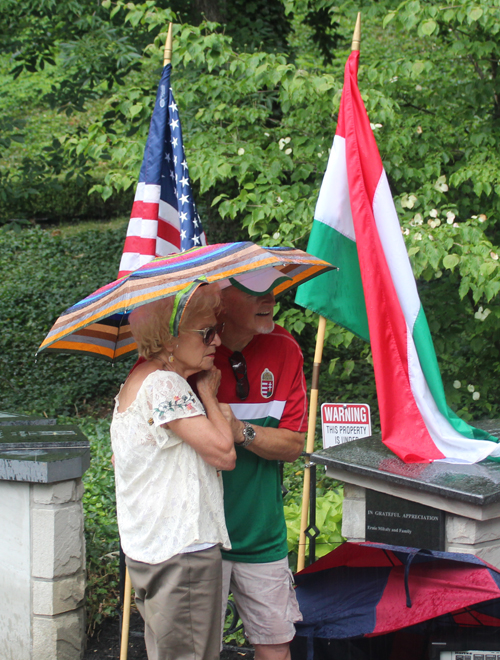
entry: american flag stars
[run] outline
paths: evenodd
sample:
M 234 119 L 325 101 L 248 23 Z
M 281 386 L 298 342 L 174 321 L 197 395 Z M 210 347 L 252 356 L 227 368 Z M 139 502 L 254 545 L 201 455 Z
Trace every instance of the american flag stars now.
M 161 78 L 140 174 L 120 267 L 119 277 L 138 268 L 157 256 L 165 256 L 174 252 L 184 251 L 195 246 L 206 245 L 205 235 L 193 200 L 188 168 L 183 147 L 181 123 L 170 83 L 171 64 L 164 68 Z

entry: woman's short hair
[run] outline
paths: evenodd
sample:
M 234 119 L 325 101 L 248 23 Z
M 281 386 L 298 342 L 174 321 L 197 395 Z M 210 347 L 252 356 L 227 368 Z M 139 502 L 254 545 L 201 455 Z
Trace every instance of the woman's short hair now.
M 169 325 L 174 303 L 175 296 L 170 296 L 135 308 L 129 315 L 129 321 L 132 334 L 137 344 L 139 354 L 147 360 L 153 359 L 163 351 L 165 346 L 172 338 Z M 193 295 L 187 306 L 181 322 L 180 332 L 194 327 L 197 318 L 207 316 L 212 312 L 217 314 L 221 306 L 220 290 L 217 283 L 200 286 Z

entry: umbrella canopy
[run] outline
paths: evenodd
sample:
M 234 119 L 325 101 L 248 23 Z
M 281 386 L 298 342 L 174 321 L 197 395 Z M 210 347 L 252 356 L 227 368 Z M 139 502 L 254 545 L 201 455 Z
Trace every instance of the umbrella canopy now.
M 79 352 L 96 356 L 112 361 L 125 357 L 136 348 L 128 322 L 128 313 L 134 308 L 165 297 L 175 295 L 195 280 L 200 279 L 209 283 L 220 282 L 222 286 L 232 284 L 246 291 L 263 293 L 269 291 L 278 294 L 333 268 L 331 264 L 298 249 L 285 247 L 265 248 L 250 242 L 242 242 L 204 246 L 181 253 L 155 259 L 128 275 L 101 288 L 66 310 L 57 320 L 37 351 Z
M 461 618 L 467 618 L 479 603 L 492 602 L 500 597 L 500 571 L 473 555 L 422 550 L 382 544 L 366 543 L 359 544 L 347 542 L 296 575 L 296 593 L 304 620 L 296 625 L 298 636 L 312 638 L 339 639 L 385 634 L 454 612 L 457 624 Z M 491 612 L 482 613 L 483 621 L 499 622 Z M 498 611 L 498 600 L 495 604 Z

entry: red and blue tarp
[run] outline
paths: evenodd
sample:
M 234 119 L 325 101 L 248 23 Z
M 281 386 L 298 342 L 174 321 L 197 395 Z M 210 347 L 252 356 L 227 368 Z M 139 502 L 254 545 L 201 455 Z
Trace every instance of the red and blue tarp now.
M 296 575 L 296 593 L 303 618 L 296 626 L 298 637 L 333 639 L 344 639 L 383 635 L 442 617 L 444 625 L 477 626 L 500 626 L 500 570 L 471 554 L 432 551 L 373 543 L 353 543 L 347 542 Z

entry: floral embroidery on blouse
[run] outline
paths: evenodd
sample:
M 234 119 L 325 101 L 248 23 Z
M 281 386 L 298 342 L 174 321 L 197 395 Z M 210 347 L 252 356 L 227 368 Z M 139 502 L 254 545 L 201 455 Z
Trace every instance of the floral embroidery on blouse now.
M 190 412 L 194 412 L 198 410 L 192 405 L 197 403 L 192 391 L 189 390 L 186 394 L 180 396 L 175 394 L 172 399 L 161 402 L 158 407 L 154 409 L 155 414 L 157 412 L 160 419 L 164 418 L 167 413 L 173 413 L 175 414 L 180 411 L 183 412 L 187 411 Z

